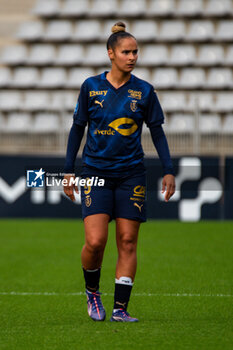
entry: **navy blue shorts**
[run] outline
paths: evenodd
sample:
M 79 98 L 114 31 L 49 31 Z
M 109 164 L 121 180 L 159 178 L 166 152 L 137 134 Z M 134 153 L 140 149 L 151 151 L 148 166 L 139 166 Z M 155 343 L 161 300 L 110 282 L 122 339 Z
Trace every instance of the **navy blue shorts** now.
M 113 178 L 98 176 L 100 178 L 105 180 L 104 186 L 81 186 L 82 216 L 83 219 L 90 215 L 105 213 L 109 215 L 111 220 L 117 218 L 124 218 L 144 222 L 146 221 L 146 174 L 137 174 L 129 177 L 121 178 Z M 81 178 L 90 178 L 94 175 L 88 174 Z

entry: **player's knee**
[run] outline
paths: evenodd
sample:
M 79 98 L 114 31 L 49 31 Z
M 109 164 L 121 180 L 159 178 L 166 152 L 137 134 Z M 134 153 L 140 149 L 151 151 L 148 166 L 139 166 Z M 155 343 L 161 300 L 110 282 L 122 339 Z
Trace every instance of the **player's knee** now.
M 86 244 L 87 248 L 91 253 L 95 253 L 95 254 L 99 253 L 103 251 L 105 247 L 105 241 L 100 239 L 94 239 L 92 240 L 87 243 Z
M 136 244 L 135 240 L 131 237 L 127 235 L 126 235 L 121 238 L 119 248 L 120 248 L 120 252 L 124 252 L 125 253 L 130 254 L 136 251 Z

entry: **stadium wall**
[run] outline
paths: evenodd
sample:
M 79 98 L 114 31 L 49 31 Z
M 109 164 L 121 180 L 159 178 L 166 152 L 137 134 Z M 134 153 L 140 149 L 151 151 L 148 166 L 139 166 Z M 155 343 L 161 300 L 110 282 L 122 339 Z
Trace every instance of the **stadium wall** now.
M 184 221 L 193 221 L 219 219 L 233 219 L 233 206 L 232 202 L 233 194 L 233 157 L 228 157 L 223 160 L 219 157 L 178 157 L 173 159 L 176 176 L 176 193 L 167 204 L 164 202 L 161 192 L 162 171 L 159 159 L 146 158 L 145 163 L 147 170 L 147 207 L 148 219 L 174 219 Z M 10 156 L 0 156 L 0 217 L 10 218 L 46 218 L 50 217 L 63 218 L 81 218 L 81 213 L 80 196 L 76 196 L 76 203 L 71 202 L 64 194 L 61 186 L 50 186 L 55 179 L 62 179 L 62 174 L 64 162 L 64 157 L 54 157 Z M 44 183 L 42 187 L 27 187 L 27 181 L 28 171 L 37 171 L 41 168 L 45 173 Z M 80 174 L 80 167 L 76 167 L 76 174 Z M 81 163 L 79 158 L 78 163 Z M 47 184 L 47 177 L 49 186 Z

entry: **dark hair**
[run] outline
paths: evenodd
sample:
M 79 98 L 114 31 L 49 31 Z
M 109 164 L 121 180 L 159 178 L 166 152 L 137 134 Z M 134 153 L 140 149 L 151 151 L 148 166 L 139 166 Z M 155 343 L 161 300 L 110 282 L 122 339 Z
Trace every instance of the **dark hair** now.
M 126 29 L 126 25 L 122 22 L 117 22 L 112 28 L 112 33 L 108 39 L 107 44 L 107 50 L 115 48 L 119 40 L 124 38 L 131 37 L 135 39 L 136 40 L 134 36 L 131 34 L 125 31 Z

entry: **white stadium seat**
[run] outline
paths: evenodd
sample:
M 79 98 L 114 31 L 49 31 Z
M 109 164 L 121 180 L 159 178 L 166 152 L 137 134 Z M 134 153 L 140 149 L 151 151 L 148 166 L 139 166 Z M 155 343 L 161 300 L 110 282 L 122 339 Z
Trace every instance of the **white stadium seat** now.
M 201 14 L 203 11 L 203 0 L 196 0 L 192 1 L 188 0 L 179 0 L 178 5 L 176 12 L 180 15 L 189 16 L 193 16 Z
M 26 113 L 14 113 L 16 112 L 8 114 L 6 129 L 8 132 L 21 133 L 22 133 L 30 131 L 31 127 L 31 123 L 32 123 L 30 114 Z
M 168 61 L 168 50 L 167 46 L 163 45 L 146 45 L 144 48 L 142 53 L 140 57 L 140 62 L 145 65 L 152 65 L 166 64 Z
M 2 54 L 1 57 L 1 62 L 5 64 L 12 65 L 24 64 L 27 58 L 27 49 L 25 46 L 17 45 L 15 46 L 9 46 L 4 49 Z
M 167 92 L 162 95 L 162 97 L 161 102 L 164 110 L 168 112 L 174 111 L 185 110 L 187 105 L 185 93 L 175 92 L 171 93 Z
M 11 92 L 1 92 L 0 95 L 0 110 L 8 111 L 13 110 L 20 109 L 22 104 L 22 97 L 20 92 L 15 92 L 9 91 Z
M 232 12 L 232 1 L 230 0 L 220 0 L 222 1 L 216 0 L 209 0 L 206 7 L 205 12 L 207 15 L 222 16 L 228 14 Z
M 29 64 L 40 65 L 45 65 L 53 63 L 55 59 L 56 55 L 56 50 L 54 46 L 53 45 L 43 44 L 38 44 L 33 46 L 27 60 L 28 65 Z
M 232 74 L 231 69 L 223 68 L 213 68 L 215 69 L 211 69 L 208 75 L 207 82 L 207 86 L 213 88 L 217 88 L 232 87 Z
M 49 108 L 50 104 L 50 94 L 49 96 L 48 92 L 42 92 L 39 91 L 35 92 L 29 92 L 25 93 L 25 97 L 24 101 L 23 106 L 22 106 L 24 110 L 29 111 L 47 110 Z
M 203 69 L 199 68 L 186 68 L 181 71 L 180 81 L 179 85 L 183 88 L 196 88 L 201 87 L 205 85 L 205 73 Z
M 84 49 L 82 45 L 62 45 L 64 46 L 60 46 L 57 58 L 56 57 L 55 63 L 61 65 L 73 65 L 82 63 L 84 59 Z
M 155 88 L 171 88 L 176 86 L 178 82 L 178 77 L 177 70 L 172 68 L 163 68 L 159 69 L 156 69 L 152 75 L 152 79 L 151 80 Z
M 0 112 L 0 133 L 5 132 L 6 128 L 6 123 L 7 125 L 6 120 L 6 119 Z
M 77 92 L 72 92 L 68 91 L 64 93 L 65 98 L 64 103 L 64 107 L 65 109 L 73 111 L 76 105 L 77 101 L 77 96 L 78 96 Z
M 214 97 L 212 93 L 206 92 L 201 92 L 201 93 L 196 95 L 195 97 L 196 101 L 196 105 L 194 107 L 195 111 L 197 108 L 197 110 L 206 111 L 210 111 L 214 109 Z
M 175 0 L 151 0 L 148 9 L 148 14 L 152 15 L 161 16 L 169 15 L 175 13 Z
M 233 114 L 230 114 L 226 116 L 223 122 L 223 126 L 222 130 L 224 134 L 229 134 L 233 135 Z
M 62 112 L 64 110 L 71 110 L 73 111 L 76 105 L 77 99 L 77 93 L 60 91 L 56 91 L 51 94 L 50 104 L 49 105 L 49 109 L 56 111 Z
M 96 16 L 101 17 L 113 15 L 116 13 L 117 9 L 117 0 L 107 0 L 109 1 L 103 0 L 95 0 L 92 5 L 88 14 L 90 15 L 88 16 Z
M 172 41 L 174 40 L 183 39 L 185 36 L 186 30 L 185 23 L 182 21 L 171 20 L 169 21 L 165 21 L 161 23 L 161 25 L 160 32 L 158 37 L 159 39 Z
M 71 17 L 82 16 L 88 14 L 89 10 L 89 0 L 67 0 L 63 2 L 63 5 L 60 10 L 60 15 L 68 16 Z
M 86 79 L 91 76 L 94 76 L 95 74 L 94 70 L 90 68 L 75 68 L 71 69 L 68 75 L 68 78 L 66 86 L 70 88 L 80 88 L 85 79 Z
M 4 68 L 0 68 L 0 88 L 5 87 L 11 85 L 12 78 L 12 74 L 10 69 L 5 67 Z
M 229 46 L 229 49 L 228 47 L 226 56 L 225 63 L 232 65 L 233 63 L 233 46 Z
M 51 16 L 56 15 L 59 13 L 60 1 L 58 0 L 37 0 L 36 6 L 34 7 L 33 12 L 34 13 L 37 15 L 42 16 Z
M 143 80 L 149 81 L 150 79 L 150 73 L 148 69 L 146 68 L 135 68 L 134 72 L 133 70 L 133 75 L 134 75 Z
M 144 14 L 146 11 L 146 4 L 145 0 L 125 0 L 121 2 L 121 5 L 119 9 L 118 14 L 122 16 L 128 16 L 128 17 L 140 15 Z
M 16 68 L 14 72 L 14 77 L 12 81 L 12 86 L 22 88 L 27 88 L 34 87 L 36 86 L 38 81 L 39 81 L 39 73 L 38 69 L 34 68 Z
M 225 93 L 221 93 L 217 94 L 216 102 L 215 104 L 215 108 L 217 111 L 224 112 L 232 112 L 233 110 L 233 103 L 232 92 L 223 92 Z
M 224 61 L 224 50 L 222 46 L 218 45 L 205 45 L 199 48 L 199 56 L 197 60 L 197 63 L 203 65 L 214 65 L 225 62 Z
M 77 23 L 73 36 L 72 35 L 73 40 L 85 41 L 88 40 L 94 40 L 100 37 L 101 35 L 101 25 L 99 21 L 95 20 L 82 20 Z M 112 28 L 108 29 L 111 30 L 111 29 Z
M 191 64 L 195 62 L 196 58 L 196 51 L 194 46 L 190 45 L 176 45 L 178 46 L 173 46 L 171 54 L 171 57 L 169 62 L 170 64 L 181 65 Z
M 109 59 L 107 52 L 106 45 L 104 44 L 94 44 L 96 45 L 92 45 L 87 48 L 87 52 L 85 58 L 84 63 L 88 65 L 101 65 L 108 64 L 110 60 Z
M 65 113 L 62 118 L 62 130 L 65 132 L 69 132 L 73 123 L 73 117 L 72 113 Z
M 44 27 L 43 23 L 34 21 L 35 22 L 26 22 L 22 23 L 18 31 L 16 37 L 22 40 L 27 40 L 31 41 L 41 39 L 43 35 Z
M 171 117 L 169 125 L 169 133 L 175 133 L 173 134 L 179 133 L 183 133 L 181 134 L 188 133 L 193 133 L 195 128 L 194 117 L 192 114 L 180 114 L 176 113 L 178 114 L 173 114 Z
M 56 132 L 60 130 L 59 123 L 59 118 L 57 114 L 51 113 L 39 113 L 35 116 L 35 120 L 32 131 L 30 132 L 37 133 L 41 133 L 45 134 L 48 133 L 52 133 Z
M 47 29 L 44 34 L 43 39 L 47 41 L 63 41 L 71 38 L 73 33 L 72 23 L 69 21 L 64 21 L 66 20 L 60 21 L 62 20 L 59 20 L 55 21 L 50 21 L 48 24 Z
M 199 21 L 201 20 L 197 21 L 192 21 L 190 25 L 190 26 L 186 39 L 197 41 L 207 40 L 208 39 L 212 39 L 214 36 L 214 26 L 213 22 L 206 20 Z
M 137 40 L 141 40 L 146 41 L 152 40 L 156 38 L 158 31 L 157 24 L 156 22 L 151 20 L 144 21 L 140 20 L 142 21 L 135 21 L 132 26 L 131 29 L 131 34 L 135 36 Z
M 201 133 L 204 134 L 210 134 L 217 133 L 221 132 L 222 127 L 221 122 L 221 118 L 219 115 L 215 114 L 202 114 L 199 119 L 199 128 Z
M 54 88 L 63 87 L 66 83 L 66 71 L 62 68 L 47 68 L 42 71 L 41 79 L 38 85 L 39 87 L 50 88 Z
M 233 39 L 233 21 L 231 20 L 226 20 L 224 21 L 220 21 L 218 27 L 215 39 L 226 41 L 232 41 Z

